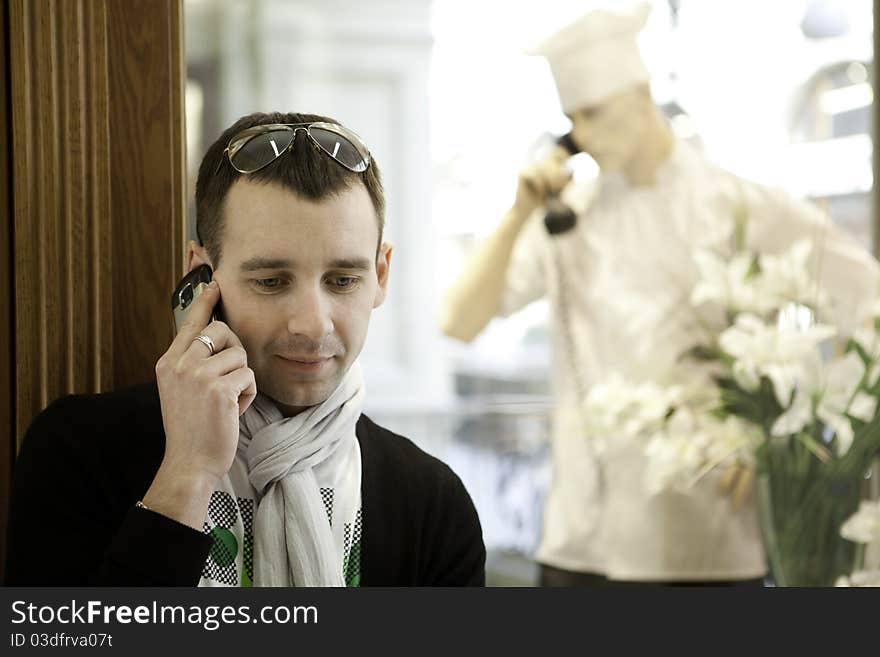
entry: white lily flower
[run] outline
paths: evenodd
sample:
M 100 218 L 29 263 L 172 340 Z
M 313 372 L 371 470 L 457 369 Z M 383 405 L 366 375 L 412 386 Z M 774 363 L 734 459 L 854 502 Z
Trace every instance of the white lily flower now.
M 880 375 L 880 336 L 874 330 L 866 328 L 859 328 L 853 334 L 853 339 L 863 350 L 871 362 L 870 368 L 866 383 L 869 388 L 875 386 Z
M 801 240 L 779 255 L 761 254 L 758 259 L 760 272 L 750 275 L 754 254 L 747 252 L 740 252 L 727 261 L 709 250 L 696 250 L 693 257 L 701 278 L 692 292 L 691 303 L 696 306 L 708 301 L 720 303 L 723 307 L 736 312 L 747 312 L 764 315 L 778 308 L 787 302 L 800 302 L 820 305 L 826 303 L 827 297 L 816 285 L 807 266 L 813 244 L 808 240 Z
M 793 435 L 802 431 L 805 426 L 811 422 L 812 418 L 812 404 L 809 396 L 799 389 L 790 407 L 782 414 L 777 418 L 771 428 L 771 435 L 775 437 L 781 437 Z
M 804 367 L 802 362 L 795 362 L 772 364 L 766 364 L 761 368 L 761 372 L 769 378 L 773 385 L 773 389 L 780 406 L 785 407 L 791 401 L 793 393 L 798 382 L 804 378 Z
M 774 308 L 788 301 L 794 301 L 821 305 L 825 303 L 827 297 L 817 286 L 809 271 L 808 260 L 813 247 L 809 240 L 799 240 L 784 252 L 778 255 L 762 254 L 759 258 L 761 272 L 759 284 L 762 295 L 773 302 Z
M 849 576 L 840 576 L 836 581 L 834 587 L 880 587 L 880 570 L 856 570 Z
M 685 489 L 705 462 L 704 451 L 709 438 L 702 432 L 684 434 L 675 432 L 669 433 L 663 432 L 655 435 L 647 444 L 645 453 L 648 458 L 644 474 L 644 484 L 648 492 L 653 495 L 670 488 Z
M 732 368 L 733 377 L 737 384 L 744 390 L 751 392 L 756 392 L 760 385 L 761 372 L 759 370 L 757 364 L 751 361 L 741 359 L 734 362 Z
M 714 420 L 709 427 L 709 431 L 711 438 L 707 451 L 708 460 L 712 464 L 717 464 L 734 457 L 741 462 L 753 460 L 754 452 L 763 443 L 764 437 L 761 429 L 753 423 L 732 415 L 727 417 L 722 421 Z
M 678 386 L 665 387 L 648 382 L 637 385 L 626 381 L 618 375 L 613 375 L 601 384 L 594 385 L 590 390 L 584 403 L 585 412 L 589 423 L 587 430 L 591 436 L 600 440 L 627 438 L 628 439 L 640 438 L 657 428 L 669 411 L 680 400 L 681 390 Z
M 804 361 L 815 352 L 820 343 L 836 334 L 835 326 L 816 324 L 803 329 L 781 328 L 769 325 L 755 315 L 741 314 L 736 319 L 735 324 L 720 335 L 719 344 L 726 353 L 735 359 L 733 370 L 739 384 L 741 378 L 745 382 L 753 381 L 755 374 L 767 376 L 772 382 L 779 404 L 786 408 L 789 404 L 794 387 L 804 375 Z
M 754 461 L 757 450 L 767 439 L 759 418 L 746 417 L 753 412 L 749 404 L 728 406 L 729 396 L 716 383 L 719 377 L 730 377 L 760 405 L 769 400 L 757 399 L 765 376 L 782 411 L 770 428 L 771 437 L 789 437 L 820 425 L 826 437 L 832 431 L 838 455 L 849 450 L 854 439 L 852 417 L 868 423 L 878 414 L 878 399 L 858 389 L 863 380 L 870 386 L 880 383 L 880 333 L 872 328 L 855 332 L 853 336 L 868 357 L 868 370 L 856 351 L 828 361 L 829 339 L 837 335 L 836 326 L 816 323 L 816 316 L 828 317 L 827 296 L 809 268 L 813 243 L 802 239 L 780 254 L 757 254 L 745 251 L 723 258 L 710 250 L 695 250 L 693 258 L 700 277 L 690 296 L 691 305 L 714 304 L 712 321 L 723 316 L 715 311 L 723 308 L 735 321 L 706 345 L 712 349 L 720 348 L 726 357 L 707 361 L 685 359 L 695 370 L 676 369 L 675 379 L 636 384 L 619 379 L 610 381 L 607 387 L 593 389 L 585 402 L 595 430 L 615 438 L 637 438 L 645 444 L 647 459 L 643 482 L 652 494 L 669 488 L 686 489 L 724 461 Z M 867 570 L 840 579 L 842 585 L 856 585 L 872 575 Z M 740 414 L 718 420 L 717 410 Z M 875 321 L 880 318 L 880 299 L 873 307 Z M 711 329 L 705 317 L 699 317 L 699 326 Z
M 877 383 L 879 377 L 880 379 L 880 361 L 875 361 L 870 367 L 868 374 L 866 378 L 866 384 L 869 388 L 873 388 Z
M 858 587 L 880 587 L 880 570 L 859 570 L 853 572 L 850 578 L 851 586 Z
M 862 348 L 870 359 L 873 361 L 880 359 L 880 337 L 874 330 L 863 327 L 855 330 L 853 334 L 853 338 Z
M 860 504 L 859 509 L 842 524 L 840 531 L 841 536 L 849 541 L 866 544 L 880 544 L 880 500 L 875 501 L 863 500 Z
M 737 316 L 735 324 L 724 331 L 719 338 L 719 343 L 722 349 L 734 358 L 743 359 L 757 351 L 758 342 L 756 337 L 764 335 L 767 327 L 761 319 L 753 314 L 744 313 Z
M 763 299 L 756 284 L 756 277 L 749 275 L 754 257 L 748 253 L 737 254 L 728 262 L 709 250 L 699 250 L 694 253 L 694 260 L 700 272 L 700 278 L 691 295 L 691 302 L 695 307 L 707 302 L 718 302 L 722 307 L 738 311 L 763 313 L 772 308 L 773 300 Z
M 850 449 L 854 437 L 854 433 L 850 421 L 842 415 L 823 414 L 817 409 L 817 416 L 828 426 L 833 430 L 834 434 L 837 438 L 837 442 L 835 448 L 838 455 L 843 455 Z
M 850 415 L 864 422 L 869 422 L 873 420 L 876 414 L 878 402 L 877 398 L 860 391 L 856 395 L 847 412 Z
M 851 352 L 843 356 L 832 360 L 822 372 L 822 379 L 816 392 L 820 395 L 815 414 L 824 422 L 833 428 L 838 438 L 837 448 L 838 454 L 845 454 L 851 445 L 853 437 L 853 430 L 849 419 L 844 416 L 850 409 L 850 404 L 865 372 L 864 364 L 857 354 Z
M 751 461 L 755 449 L 764 441 L 760 429 L 748 422 L 733 416 L 728 417 L 722 421 L 684 407 L 677 410 L 669 420 L 665 428 L 652 436 L 646 447 L 648 459 L 644 473 L 644 485 L 651 495 L 669 488 L 685 490 L 697 483 L 703 475 L 721 464 L 732 460 Z
M 795 397 L 788 409 L 776 419 L 771 429 L 771 435 L 779 437 L 797 433 L 813 420 L 813 400 L 816 400 L 815 416 L 832 428 L 837 438 L 837 452 L 842 454 L 849 450 L 853 438 L 853 431 L 850 420 L 844 414 L 855 412 L 857 416 L 872 419 L 876 408 L 876 400 L 866 395 L 856 395 L 856 390 L 864 374 L 864 365 L 858 355 L 852 352 L 833 360 L 823 367 L 819 354 L 815 352 L 803 361 Z

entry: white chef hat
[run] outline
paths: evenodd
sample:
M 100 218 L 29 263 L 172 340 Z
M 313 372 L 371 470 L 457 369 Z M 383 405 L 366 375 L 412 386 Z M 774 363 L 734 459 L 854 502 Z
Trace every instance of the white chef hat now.
M 622 12 L 603 10 L 591 11 L 546 39 L 536 47 L 528 50 L 528 54 L 541 55 L 548 59 L 564 112 L 571 113 L 586 106 L 594 105 L 615 94 L 648 81 L 650 77 L 639 52 L 636 37 L 645 24 L 651 8 L 647 2 L 641 2 Z

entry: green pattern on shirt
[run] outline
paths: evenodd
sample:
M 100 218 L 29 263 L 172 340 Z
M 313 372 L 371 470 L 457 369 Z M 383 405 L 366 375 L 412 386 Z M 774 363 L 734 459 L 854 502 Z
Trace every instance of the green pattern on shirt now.
M 360 562 L 361 542 L 358 540 L 352 547 L 350 553 L 345 559 L 343 569 L 346 587 L 359 587 L 361 577 Z

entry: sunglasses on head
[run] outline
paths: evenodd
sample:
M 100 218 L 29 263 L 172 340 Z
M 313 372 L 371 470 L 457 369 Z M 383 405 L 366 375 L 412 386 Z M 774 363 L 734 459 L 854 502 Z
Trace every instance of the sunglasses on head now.
M 224 159 L 228 158 L 229 162 L 236 171 L 246 174 L 252 173 L 268 165 L 291 149 L 298 131 L 303 130 L 314 144 L 324 153 L 349 170 L 357 173 L 365 171 L 370 163 L 370 153 L 360 138 L 352 131 L 338 124 L 327 122 L 258 125 L 244 130 L 232 137 L 224 152 L 225 157 L 218 163 L 217 172 Z

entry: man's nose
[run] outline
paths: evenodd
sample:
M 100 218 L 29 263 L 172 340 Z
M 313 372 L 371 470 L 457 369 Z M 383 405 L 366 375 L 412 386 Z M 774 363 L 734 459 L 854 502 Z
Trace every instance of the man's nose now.
M 302 286 L 293 297 L 292 306 L 289 311 L 288 330 L 292 335 L 302 335 L 319 344 L 327 336 L 333 333 L 334 327 L 331 314 L 331 303 L 321 285 Z

